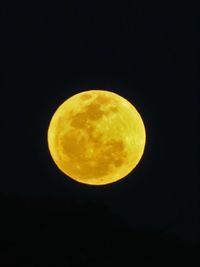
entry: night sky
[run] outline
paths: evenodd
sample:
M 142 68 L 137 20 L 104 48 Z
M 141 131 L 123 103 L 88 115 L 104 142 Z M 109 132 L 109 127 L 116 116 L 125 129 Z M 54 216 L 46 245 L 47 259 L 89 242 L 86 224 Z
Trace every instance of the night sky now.
M 3 73 L 1 84 L 1 151 L 0 200 L 0 266 L 22 266 L 26 267 L 45 266 L 95 266 L 114 266 L 119 263 L 123 266 L 131 266 L 138 261 L 146 263 L 153 262 L 162 265 L 173 260 L 190 262 L 198 259 L 200 236 L 200 183 L 197 167 L 197 155 L 199 143 L 198 127 L 199 121 L 199 75 L 198 68 L 200 52 L 199 47 L 199 21 L 200 10 L 177 6 L 170 7 L 160 1 L 156 4 L 141 5 L 130 1 L 68 1 L 43 2 L 39 1 L 19 1 L 2 6 L 1 15 L 5 24 L 1 33 Z M 91 89 L 101 89 L 114 91 L 129 100 L 137 108 L 143 119 L 146 128 L 147 140 L 144 156 L 135 170 L 124 179 L 109 185 L 97 187 L 80 184 L 65 176 L 55 165 L 49 153 L 47 143 L 47 130 L 51 117 L 59 105 L 69 97 L 79 92 Z

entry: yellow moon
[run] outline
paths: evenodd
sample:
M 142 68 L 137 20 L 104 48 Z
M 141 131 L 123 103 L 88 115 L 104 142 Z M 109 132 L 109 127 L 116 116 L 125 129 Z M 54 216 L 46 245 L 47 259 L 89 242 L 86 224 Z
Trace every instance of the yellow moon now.
M 79 182 L 92 185 L 102 185 L 112 183 L 121 179 L 130 173 L 136 166 L 139 162 L 143 154 L 146 140 L 145 128 L 141 116 L 133 105 L 123 97 L 113 92 L 102 90 L 90 90 L 76 94 L 69 98 L 59 106 L 52 117 L 48 130 L 48 145 L 52 158 L 60 170 L 68 176 Z

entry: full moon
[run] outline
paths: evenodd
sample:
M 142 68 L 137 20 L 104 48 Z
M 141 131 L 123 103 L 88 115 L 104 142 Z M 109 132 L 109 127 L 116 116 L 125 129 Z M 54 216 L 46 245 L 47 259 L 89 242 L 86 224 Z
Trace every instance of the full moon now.
M 89 90 L 74 95 L 69 98 L 60 105 L 53 115 L 48 128 L 48 145 L 50 153 L 55 163 L 60 170 L 69 177 L 81 183 L 93 185 L 102 185 L 115 182 L 127 176 L 136 166 L 139 162 L 143 154 L 145 145 L 146 138 L 145 129 L 142 118 L 134 106 L 127 100 L 121 96 L 113 92 L 104 90 Z

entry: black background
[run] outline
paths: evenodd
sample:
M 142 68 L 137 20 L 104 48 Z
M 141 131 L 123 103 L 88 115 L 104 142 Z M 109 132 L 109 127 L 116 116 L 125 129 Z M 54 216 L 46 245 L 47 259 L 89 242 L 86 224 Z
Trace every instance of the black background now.
M 0 184 L 1 201 L 0 266 L 114 266 L 119 263 L 123 266 L 130 266 L 138 261 L 147 263 L 152 262 L 162 265 L 173 260 L 186 261 L 198 260 L 200 233 L 200 185 L 197 170 L 197 150 L 199 143 L 198 129 L 199 80 L 198 76 L 199 44 L 199 10 L 175 5 L 171 7 L 163 3 L 149 4 L 129 2 L 77 1 L 56 1 L 47 3 L 34 1 L 18 1 L 2 5 L 1 14 L 4 24 L 2 35 L 3 80 L 1 86 L 1 148 L 2 162 Z M 47 131 L 50 119 L 56 109 L 65 99 L 78 92 L 94 88 L 114 91 L 126 98 L 135 105 L 144 120 L 147 136 L 147 142 L 143 159 L 134 171 L 123 180 L 106 186 L 95 187 L 79 184 L 68 178 L 57 169 L 49 154 L 47 144 Z

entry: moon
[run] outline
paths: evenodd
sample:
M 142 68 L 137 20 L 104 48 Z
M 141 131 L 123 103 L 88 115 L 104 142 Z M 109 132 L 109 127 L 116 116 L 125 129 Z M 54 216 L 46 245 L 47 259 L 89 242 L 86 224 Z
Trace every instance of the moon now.
M 89 90 L 75 94 L 62 103 L 54 113 L 50 122 L 48 130 L 48 145 L 50 153 L 57 167 L 67 176 L 81 183 L 92 185 L 103 185 L 115 182 L 127 176 L 138 164 L 143 154 L 146 140 L 146 136 L 144 124 L 140 115 L 134 106 L 127 100 L 121 96 L 113 92 L 104 90 Z

